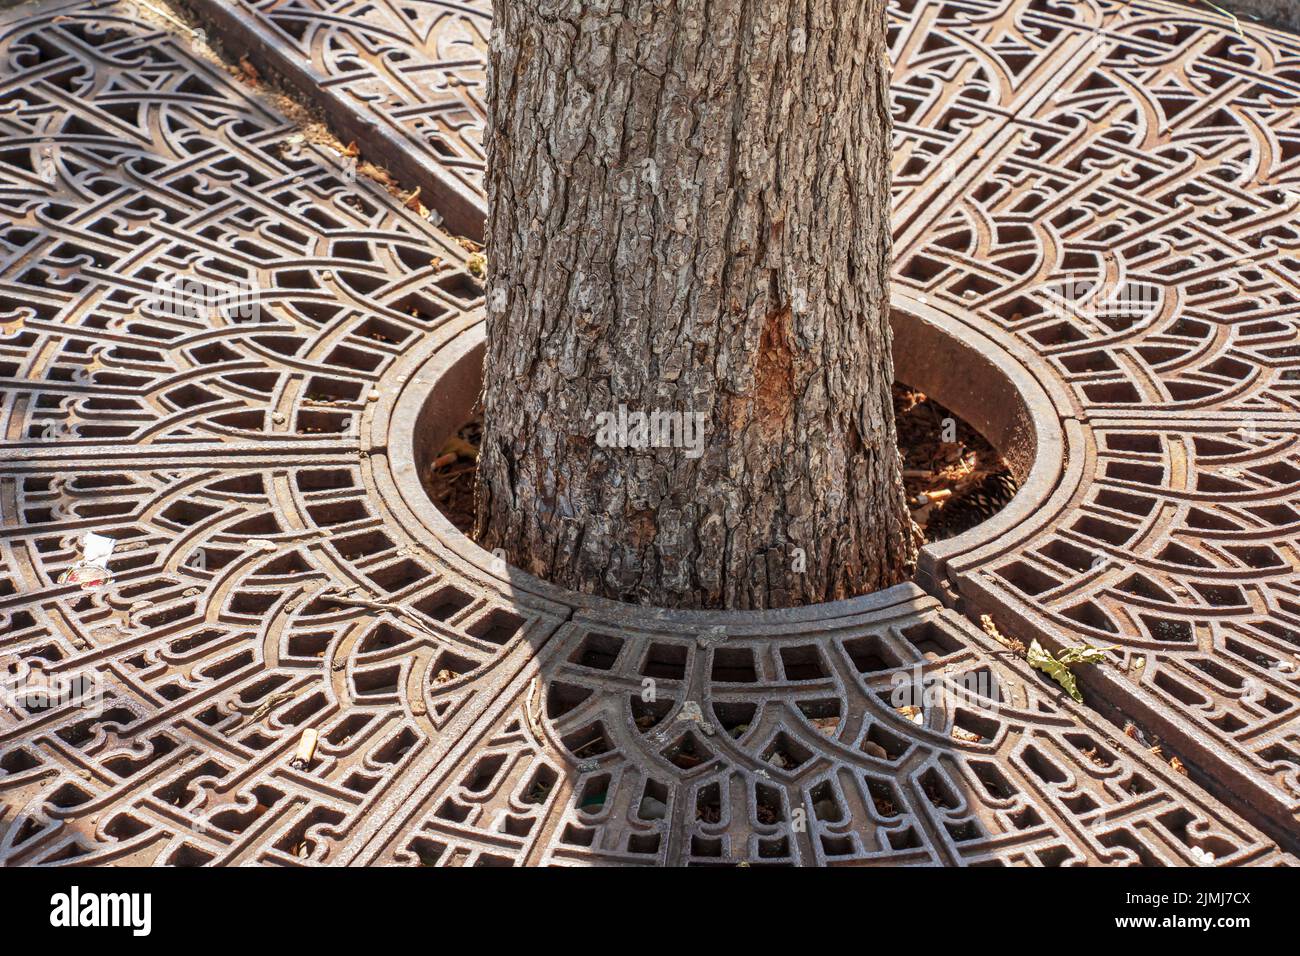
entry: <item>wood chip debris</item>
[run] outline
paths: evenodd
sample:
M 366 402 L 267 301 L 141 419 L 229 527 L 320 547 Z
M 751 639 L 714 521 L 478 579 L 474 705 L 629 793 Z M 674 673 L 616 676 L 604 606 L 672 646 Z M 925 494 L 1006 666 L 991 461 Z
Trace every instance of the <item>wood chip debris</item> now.
M 927 541 L 942 540 L 957 535 L 991 517 L 1011 500 L 1018 488 L 1004 460 L 980 434 L 940 404 L 915 389 L 896 383 L 893 390 L 894 406 L 905 490 L 915 523 Z

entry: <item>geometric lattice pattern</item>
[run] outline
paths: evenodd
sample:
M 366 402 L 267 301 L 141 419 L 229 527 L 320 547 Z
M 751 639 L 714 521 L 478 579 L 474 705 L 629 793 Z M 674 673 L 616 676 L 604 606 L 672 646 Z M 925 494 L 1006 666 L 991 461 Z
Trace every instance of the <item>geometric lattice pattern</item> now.
M 396 505 L 385 420 L 388 397 L 410 378 L 409 353 L 450 347 L 478 324 L 482 292 L 458 243 L 285 120 L 265 98 L 120 4 L 67 0 L 0 12 L 0 678 L 14 684 L 86 678 L 103 694 L 97 706 L 0 697 L 0 862 L 15 863 L 793 864 L 1096 865 L 1293 863 L 1300 809 L 1300 370 L 1300 40 L 1154 0 L 898 0 L 890 9 L 894 61 L 896 282 L 993 330 L 1055 399 L 1066 438 L 1066 458 L 1047 504 L 1020 526 L 945 565 L 953 608 L 911 586 L 821 608 L 763 616 L 643 615 L 530 589 L 468 561 L 464 539 L 433 535 Z M 490 19 L 487 3 L 230 2 L 222 39 L 310 74 L 326 114 L 370 119 L 380 148 L 402 148 L 468 202 L 481 204 L 482 72 Z M 1117 645 L 1113 665 L 1087 669 L 1082 708 L 969 621 L 986 612 L 1023 641 Z M 87 531 L 114 539 L 110 581 L 84 590 L 69 579 Z M 210 293 L 198 313 L 157 308 L 158 282 L 179 275 Z M 1164 755 L 1121 731 L 1127 717 L 1164 740 Z M 293 760 L 305 730 L 320 739 L 310 761 Z M 227 292 L 257 288 L 255 310 Z
M 804 865 L 1195 865 L 1208 853 L 1221 864 L 1275 862 L 1279 858 L 1216 810 L 1202 807 L 1182 777 L 1121 734 L 1110 732 L 957 616 L 901 588 L 843 609 L 843 617 L 730 626 L 724 642 L 688 621 L 654 627 L 581 614 L 548 643 L 538 665 L 523 672 L 470 747 L 418 791 L 377 862 L 461 862 L 474 865 L 599 863 L 734 864 L 739 860 Z M 648 679 L 657 693 L 645 701 Z
M 480 239 L 484 215 L 483 182 L 485 107 L 485 64 L 491 25 L 491 0 L 382 0 L 258 0 L 235 3 L 186 0 L 210 29 L 223 36 L 236 35 L 239 50 L 264 50 L 263 63 L 316 105 L 345 135 L 365 144 L 367 156 L 385 164 L 421 190 L 454 229 Z
M 385 374 L 412 340 L 460 330 L 481 291 L 459 265 L 464 251 L 364 178 L 347 183 L 337 156 L 311 144 L 241 87 L 194 56 L 186 43 L 141 29 L 109 8 L 62 5 L 3 29 L 0 46 L 7 84 L 0 91 L 0 374 L 3 378 L 3 471 L 0 475 L 0 654 L 15 685 L 35 669 L 48 680 L 93 672 L 106 697 L 94 717 L 83 707 L 12 706 L 0 710 L 0 857 L 20 862 L 89 858 L 185 861 L 302 858 L 320 826 L 343 840 L 393 794 L 393 780 L 463 730 L 466 702 L 488 686 L 461 676 L 490 671 L 514 644 L 544 639 L 556 621 L 434 566 L 380 510 L 365 473 L 371 456 L 366 427 Z M 160 275 L 180 272 L 217 290 L 242 282 L 261 290 L 256 315 L 216 295 L 206 315 L 163 314 L 147 304 Z M 61 581 L 88 530 L 117 540 L 111 586 L 87 591 Z M 335 598 L 348 590 L 412 608 L 399 620 L 381 619 Z M 302 728 L 319 730 L 318 763 L 309 776 L 286 767 Z
M 1221 21 L 1166 4 L 1138 3 L 1088 7 L 1017 3 L 1014 31 L 1001 15 L 984 21 L 978 57 L 966 40 L 947 43 L 927 33 L 926 73 L 903 80 L 896 100 L 904 136 L 912 145 L 901 182 L 907 196 L 900 277 L 933 297 L 963 304 L 1012 335 L 1067 391 L 1076 428 L 1056 512 L 997 559 L 970 570 L 960 589 L 985 609 L 1011 615 L 1024 629 L 1123 646 L 1127 669 L 1107 672 L 1096 690 L 1115 707 L 1177 732 L 1183 749 L 1294 831 L 1300 816 L 1300 514 L 1292 505 L 1300 482 L 1300 355 L 1296 320 L 1300 267 L 1300 38 L 1258 31 L 1241 38 Z M 924 76 L 948 76 L 953 95 L 937 101 Z M 1128 290 L 1120 303 L 1076 294 L 1080 289 Z M 895 39 L 903 56 L 914 47 L 913 19 Z M 923 193 L 931 180 L 948 183 L 940 203 Z M 983 54 L 1002 50 L 997 68 Z

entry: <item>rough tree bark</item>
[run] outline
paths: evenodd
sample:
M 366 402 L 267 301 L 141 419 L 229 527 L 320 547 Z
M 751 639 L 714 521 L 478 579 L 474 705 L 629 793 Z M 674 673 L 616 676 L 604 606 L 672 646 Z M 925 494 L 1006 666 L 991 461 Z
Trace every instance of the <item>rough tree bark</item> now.
M 673 607 L 764 608 L 832 600 L 892 585 L 907 577 L 915 556 L 912 524 L 904 501 L 891 402 L 892 363 L 888 320 L 890 137 L 883 0 L 496 0 L 490 79 L 488 333 L 476 537 L 518 566 L 567 588 L 639 603 Z M 638 447 L 637 412 L 703 414 L 703 447 Z M 626 435 L 600 431 L 622 407 L 633 426 Z M 657 436 L 689 446 L 691 434 Z

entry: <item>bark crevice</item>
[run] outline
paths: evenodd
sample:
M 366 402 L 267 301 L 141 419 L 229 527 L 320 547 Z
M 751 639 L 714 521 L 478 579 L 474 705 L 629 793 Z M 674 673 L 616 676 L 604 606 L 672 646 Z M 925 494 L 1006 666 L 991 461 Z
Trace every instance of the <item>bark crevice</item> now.
M 757 609 L 832 600 L 895 584 L 909 574 L 915 549 L 894 444 L 886 289 L 889 269 L 889 150 L 883 0 L 841 6 L 830 0 L 713 0 L 703 5 L 665 5 L 649 0 L 582 3 L 497 1 L 489 84 L 488 345 L 476 536 L 517 565 L 565 587 L 650 605 Z M 614 442 L 601 440 L 600 420 L 622 413 L 679 422 L 676 434 L 616 432 Z M 682 425 L 701 415 L 705 440 L 694 444 Z

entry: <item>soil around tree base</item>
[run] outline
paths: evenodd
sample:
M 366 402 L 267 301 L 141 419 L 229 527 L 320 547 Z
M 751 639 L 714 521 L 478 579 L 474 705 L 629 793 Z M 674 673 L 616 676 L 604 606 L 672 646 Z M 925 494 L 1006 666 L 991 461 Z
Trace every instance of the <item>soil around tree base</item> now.
M 979 432 L 938 402 L 904 384 L 896 383 L 892 392 L 906 493 L 913 517 L 927 544 L 957 536 L 994 516 L 1008 504 L 1019 488 L 1003 458 Z M 482 418 L 476 414 L 445 444 L 436 458 L 422 468 L 421 477 L 429 496 L 441 513 L 461 532 L 470 536 L 474 526 L 477 453 L 482 433 Z

